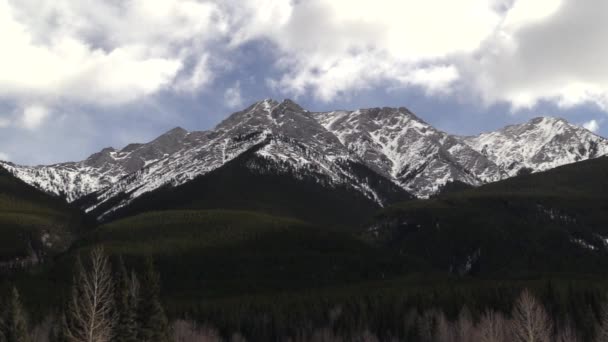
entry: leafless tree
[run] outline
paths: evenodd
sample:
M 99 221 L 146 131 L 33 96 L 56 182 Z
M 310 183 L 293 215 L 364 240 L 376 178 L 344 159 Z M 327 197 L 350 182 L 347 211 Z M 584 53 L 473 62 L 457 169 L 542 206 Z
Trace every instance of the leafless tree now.
M 559 342 L 578 342 L 582 341 L 578 334 L 571 321 L 567 320 L 565 323 L 559 330 L 557 334 L 556 341 Z
M 114 304 L 114 287 L 109 262 L 101 246 L 92 250 L 85 266 L 79 261 L 77 262 L 78 274 L 76 274 L 70 304 L 68 308 L 68 321 L 66 335 L 72 342 L 108 342 L 112 340 L 115 321 Z
M 449 321 L 443 312 L 440 312 L 437 317 L 435 333 L 435 340 L 438 342 L 455 342 L 455 334 L 453 324 L 449 322 Z
M 517 301 L 513 311 L 513 319 L 512 326 L 515 341 L 528 342 L 550 342 L 552 334 L 552 322 L 546 311 L 542 305 L 528 290 L 524 290 Z
M 477 334 L 476 340 L 480 342 L 505 342 L 508 340 L 506 331 L 508 323 L 502 314 L 489 310 L 484 313 L 479 322 L 476 330 Z
M 472 316 L 469 309 L 465 306 L 460 311 L 458 319 L 456 323 L 456 331 L 457 341 L 462 342 L 474 342 L 475 337 L 474 336 L 474 325 L 473 321 Z
M 418 328 L 420 339 L 423 341 L 433 341 L 433 337 L 435 328 L 435 321 L 439 314 L 438 314 L 437 310 L 429 310 L 424 312 L 419 318 L 418 321 Z

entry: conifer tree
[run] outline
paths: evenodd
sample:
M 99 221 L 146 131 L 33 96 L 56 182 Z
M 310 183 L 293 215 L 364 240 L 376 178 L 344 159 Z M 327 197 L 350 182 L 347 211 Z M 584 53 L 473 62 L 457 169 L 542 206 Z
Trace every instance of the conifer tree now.
M 137 313 L 139 298 L 138 289 L 139 285 L 134 272 L 129 275 L 125 266 L 122 258 L 119 258 L 118 266 L 117 279 L 116 300 L 118 319 L 115 338 L 117 342 L 136 342 L 138 329 L 137 320 Z
M 22 305 L 18 290 L 14 287 L 11 293 L 11 297 L 7 306 L 4 321 L 4 337 L 6 342 L 29 342 L 30 340 L 28 333 L 29 332 L 25 315 L 25 312 Z
M 153 259 L 150 257 L 146 259 L 144 272 L 141 283 L 141 297 L 139 317 L 140 317 L 140 332 L 138 337 L 140 341 L 149 342 L 165 342 L 170 341 L 170 330 L 168 320 L 163 307 L 160 301 L 160 278 L 154 267 Z

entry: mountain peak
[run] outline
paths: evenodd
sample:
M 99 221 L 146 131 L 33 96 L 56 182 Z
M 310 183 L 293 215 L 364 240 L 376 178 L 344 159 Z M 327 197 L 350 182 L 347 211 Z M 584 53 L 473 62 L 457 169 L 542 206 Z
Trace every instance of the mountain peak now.
M 550 117 L 536 117 L 523 124 L 511 125 L 497 131 L 481 134 L 475 137 L 464 138 L 464 141 L 476 150 L 487 156 L 505 171 L 510 176 L 515 176 L 522 170 L 543 171 L 558 166 L 596 157 L 608 153 L 608 141 L 596 135 L 581 127 L 572 124 L 562 118 Z
M 173 128 L 165 133 L 164 135 L 184 135 L 188 133 L 189 132 L 185 129 L 179 126 L 177 126 Z
M 566 120 L 562 118 L 557 117 L 545 116 L 539 116 L 541 117 L 536 117 L 528 121 L 529 124 L 538 125 L 551 125 L 562 124 L 566 124 L 570 125 L 570 123 Z
M 117 151 L 114 149 L 116 148 L 110 147 L 106 147 L 102 149 L 99 153 L 103 154 L 107 154 L 109 153 Z
M 127 190 L 132 198 L 166 184 L 180 184 L 220 167 L 255 146 L 257 155 L 276 166 L 277 170 L 292 170 L 322 174 L 336 182 L 349 182 L 350 174 L 343 168 L 348 162 L 360 163 L 370 170 L 410 192 L 422 197 L 431 195 L 447 182 L 456 181 L 477 185 L 516 175 L 522 170 L 540 171 L 561 165 L 608 154 L 608 141 L 560 118 L 538 117 L 524 123 L 474 137 L 458 137 L 438 130 L 418 117 L 405 107 L 377 107 L 351 111 L 309 112 L 291 99 L 279 101 L 267 98 L 231 115 L 211 131 L 190 133 L 182 127 L 175 127 L 148 143 L 128 145 L 119 151 L 107 148 L 80 162 L 34 167 L 25 167 L 1 163 L 12 173 L 46 191 L 66 195 L 70 201 L 95 191 L 106 199 Z

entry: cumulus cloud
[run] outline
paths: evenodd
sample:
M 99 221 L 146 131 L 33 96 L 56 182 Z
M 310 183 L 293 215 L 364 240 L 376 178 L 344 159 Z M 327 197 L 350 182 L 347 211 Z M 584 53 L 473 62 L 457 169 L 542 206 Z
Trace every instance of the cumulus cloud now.
M 505 18 L 494 34 L 479 51 L 463 68 L 468 68 L 470 82 L 473 88 L 488 103 L 503 101 L 510 103 L 515 108 L 535 106 L 541 100 L 554 102 L 560 106 L 566 108 L 588 102 L 598 104 L 603 110 L 608 110 L 608 68 L 604 65 L 608 59 L 608 48 L 604 42 L 608 29 L 605 23 L 608 18 L 608 3 L 601 0 L 578 1 L 572 0 L 544 0 L 540 1 L 518 0 L 506 14 Z
M 425 0 L 156 0 L 103 1 L 85 2 L 74 0 L 0 0 L 0 40 L 4 44 L 0 58 L 0 98 L 18 103 L 39 103 L 50 108 L 59 103 L 82 103 L 97 106 L 123 105 L 167 90 L 179 93 L 194 93 L 210 85 L 223 71 L 222 62 L 239 67 L 233 51 L 249 44 L 262 44 L 269 49 L 275 73 L 267 81 L 275 90 L 296 96 L 312 94 L 318 100 L 331 101 L 354 92 L 374 88 L 400 89 L 404 87 L 420 87 L 430 94 L 457 92 L 476 95 L 486 103 L 507 102 L 515 108 L 531 107 L 542 100 L 553 101 L 564 108 L 592 101 L 608 111 L 608 69 L 603 66 L 608 57 L 608 48 L 604 42 L 608 3 L 602 0 Z M 225 93 L 231 107 L 240 100 L 240 86 Z
M 588 130 L 595 133 L 599 130 L 600 126 L 597 120 L 593 119 L 583 124 L 583 127 Z
M 155 93 L 185 79 L 185 84 L 191 88 L 203 86 L 209 76 L 205 68 L 206 58 L 200 58 L 199 49 L 207 41 L 214 38 L 214 33 L 224 30 L 215 4 L 195 1 L 173 1 L 165 0 L 153 1 L 135 0 L 123 2 L 107 1 L 85 2 L 70 0 L 60 0 L 49 2 L 30 0 L 14 1 L 0 0 L 0 40 L 4 46 L 0 55 L 0 97 L 12 100 L 45 102 L 51 104 L 61 100 L 98 105 L 113 105 L 127 103 Z M 195 65 L 189 70 L 183 70 L 189 63 Z
M 282 76 L 271 80 L 272 85 L 297 95 L 301 95 L 310 91 L 320 100 L 330 101 L 353 90 L 365 89 L 378 86 L 382 82 L 388 82 L 392 85 L 416 85 L 434 92 L 447 90 L 460 74 L 449 58 L 452 56 L 475 51 L 486 38 L 491 35 L 500 18 L 491 2 L 480 0 L 447 1 L 443 0 L 418 1 L 388 0 L 311 0 L 298 2 L 276 1 L 274 6 L 268 6 L 266 13 L 280 13 L 280 17 L 272 26 L 268 25 L 271 18 L 262 14 L 252 15 L 255 19 L 248 29 L 252 33 L 243 36 L 248 39 L 263 38 L 273 41 L 279 52 L 277 66 L 282 72 Z
M 418 86 L 433 94 L 457 90 L 474 102 L 480 99 L 487 104 L 506 102 L 514 109 L 534 107 L 539 101 L 550 101 L 565 109 L 584 103 L 594 103 L 608 112 L 608 69 L 604 65 L 608 57 L 608 48 L 604 41 L 608 30 L 608 2 L 601 0 L 578 1 L 572 0 L 526 0 L 458 1 L 436 0 L 427 1 L 393 0 L 311 0 L 307 1 L 265 0 L 261 2 L 245 1 L 237 18 L 246 17 L 250 20 L 241 20 L 232 41 L 238 43 L 264 38 L 275 45 L 277 58 L 276 65 L 281 74 L 268 81 L 275 89 L 297 95 L 312 94 L 319 100 L 330 101 L 358 90 L 381 87 L 397 88 L 405 86 Z

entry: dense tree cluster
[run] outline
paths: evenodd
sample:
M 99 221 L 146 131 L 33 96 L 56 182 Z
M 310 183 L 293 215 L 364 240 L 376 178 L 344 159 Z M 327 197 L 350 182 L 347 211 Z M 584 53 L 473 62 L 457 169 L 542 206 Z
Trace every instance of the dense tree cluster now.
M 84 261 L 77 260 L 71 293 L 63 311 L 55 319 L 49 330 L 50 342 L 134 342 L 138 341 L 159 342 L 169 341 L 170 331 L 168 320 L 160 300 L 160 282 L 151 259 L 146 261 L 146 267 L 141 277 L 141 283 L 135 271 L 128 271 L 121 257 L 113 268 L 109 259 L 101 248 L 94 248 Z M 24 316 L 15 290 L 5 321 L 5 328 L 6 341 L 20 342 L 29 340 Z M 19 337 L 7 338 L 14 335 Z

